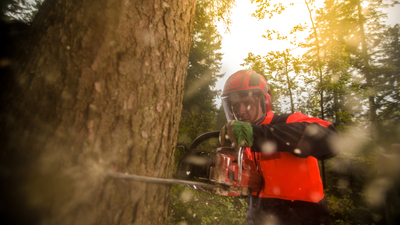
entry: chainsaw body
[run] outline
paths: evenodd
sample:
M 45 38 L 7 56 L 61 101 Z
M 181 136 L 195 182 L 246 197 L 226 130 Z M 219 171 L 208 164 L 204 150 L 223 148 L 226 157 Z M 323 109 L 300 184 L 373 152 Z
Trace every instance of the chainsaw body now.
M 220 185 L 220 188 L 216 188 L 208 189 L 200 187 L 192 186 L 191 187 L 221 195 L 228 196 L 246 196 L 254 192 L 260 191 L 263 183 L 262 176 L 258 173 L 256 165 L 244 153 L 244 148 L 237 150 L 227 146 L 220 147 L 210 152 L 194 149 L 192 147 L 197 147 L 200 143 L 213 137 L 218 137 L 219 133 L 218 131 L 214 132 L 210 132 L 198 137 L 193 143 L 185 156 L 180 160 L 175 178 L 189 180 L 197 181 L 205 183 Z M 210 138 L 203 138 L 208 135 Z

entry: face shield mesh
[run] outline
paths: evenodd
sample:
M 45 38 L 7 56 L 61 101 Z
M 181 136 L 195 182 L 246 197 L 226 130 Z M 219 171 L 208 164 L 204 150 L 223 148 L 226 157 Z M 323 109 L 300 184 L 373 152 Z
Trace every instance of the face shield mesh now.
M 230 97 L 228 96 L 224 96 L 226 97 L 222 97 L 222 104 L 225 114 L 227 121 L 228 122 L 229 122 L 234 119 L 234 116 L 232 111 L 230 101 Z
M 254 123 L 256 124 L 261 123 L 264 119 L 267 113 L 266 106 L 266 102 L 264 94 L 258 89 L 253 89 L 249 90 L 245 90 L 231 93 L 227 94 L 221 98 L 222 102 L 222 106 L 223 106 L 227 122 L 230 122 L 231 120 L 235 120 L 235 116 L 232 110 L 231 100 L 231 96 L 232 97 L 248 96 L 257 95 L 260 102 L 260 106 L 263 114 L 261 118 Z

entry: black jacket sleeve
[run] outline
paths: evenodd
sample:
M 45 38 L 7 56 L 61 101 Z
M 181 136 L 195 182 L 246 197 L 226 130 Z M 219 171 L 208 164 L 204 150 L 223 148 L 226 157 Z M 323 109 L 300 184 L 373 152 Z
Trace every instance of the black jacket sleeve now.
M 338 135 L 336 130 L 331 124 L 327 127 L 321 125 L 317 123 L 301 122 L 297 122 L 295 123 L 288 123 L 256 125 L 252 125 L 253 131 L 254 143 L 251 149 L 256 152 L 280 151 L 285 152 L 289 152 L 298 157 L 305 158 L 309 156 L 312 156 L 318 159 L 327 159 L 336 155 L 335 146 L 334 148 L 335 143 L 338 139 Z

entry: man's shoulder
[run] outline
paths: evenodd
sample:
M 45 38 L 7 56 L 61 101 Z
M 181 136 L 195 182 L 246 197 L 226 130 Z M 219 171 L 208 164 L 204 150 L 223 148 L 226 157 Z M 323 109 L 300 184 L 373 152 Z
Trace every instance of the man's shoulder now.
M 274 115 L 270 123 L 271 125 L 275 124 L 286 123 L 289 116 L 293 114 L 279 114 L 281 115 L 274 114 Z
M 332 125 L 332 123 L 321 119 L 320 118 L 308 116 L 299 112 L 296 112 L 292 114 L 291 113 L 286 122 L 287 123 L 306 122 L 309 123 L 316 123 L 322 126 L 327 127 L 331 125 Z
M 297 122 L 296 120 L 309 118 L 311 118 L 299 112 L 294 112 L 296 113 L 284 114 L 279 114 L 281 115 L 274 114 L 274 116 L 272 119 L 270 124 L 274 124 L 287 123 Z
M 331 125 L 331 123 L 315 117 L 311 117 L 299 112 L 295 112 L 295 113 L 288 114 L 274 115 L 274 116 L 270 124 L 289 123 L 305 122 L 310 123 L 317 123 L 321 125 L 326 127 L 330 125 Z

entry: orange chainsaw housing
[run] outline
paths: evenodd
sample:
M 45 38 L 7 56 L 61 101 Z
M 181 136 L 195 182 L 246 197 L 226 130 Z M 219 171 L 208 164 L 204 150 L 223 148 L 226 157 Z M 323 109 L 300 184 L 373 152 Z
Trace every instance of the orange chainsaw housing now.
M 239 177 L 239 171 L 238 156 L 237 151 L 232 148 L 228 147 L 220 147 L 214 150 L 216 154 L 215 159 L 215 164 L 210 167 L 209 180 L 216 183 L 225 185 L 230 186 L 228 190 L 224 189 L 219 189 L 212 191 L 215 193 L 221 195 L 228 196 L 232 196 L 249 195 L 253 192 L 257 192 L 261 190 L 263 184 L 263 180 L 262 176 L 258 173 L 256 165 L 244 154 L 242 160 L 242 175 L 240 180 Z

